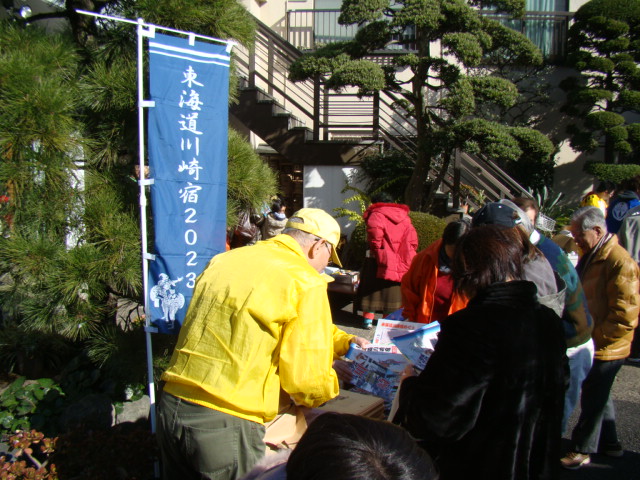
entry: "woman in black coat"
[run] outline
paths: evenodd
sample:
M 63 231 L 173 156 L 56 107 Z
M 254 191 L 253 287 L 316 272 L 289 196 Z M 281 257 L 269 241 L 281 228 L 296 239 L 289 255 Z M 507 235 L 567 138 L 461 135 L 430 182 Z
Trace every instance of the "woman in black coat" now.
M 453 266 L 454 281 L 457 289 L 471 299 L 467 307 L 442 321 L 438 342 L 426 367 L 419 376 L 405 379 L 399 391 L 399 408 L 394 421 L 407 429 L 436 460 L 441 470 L 442 480 L 467 479 L 520 480 L 557 478 L 559 464 L 564 392 L 567 375 L 564 336 L 560 319 L 552 310 L 537 303 L 535 284 L 522 280 L 522 239 L 511 230 L 495 226 L 482 226 L 471 230 L 458 244 Z

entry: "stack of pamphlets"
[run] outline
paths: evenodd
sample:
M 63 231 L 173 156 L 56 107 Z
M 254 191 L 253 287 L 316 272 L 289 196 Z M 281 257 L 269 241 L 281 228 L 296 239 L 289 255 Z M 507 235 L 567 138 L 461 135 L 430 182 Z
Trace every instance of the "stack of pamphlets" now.
M 417 373 L 422 371 L 434 350 L 440 330 L 440 324 L 437 322 L 432 322 L 408 333 L 395 331 L 389 332 L 391 340 L 402 354 L 406 357 L 413 366 Z
M 354 391 L 381 397 L 384 401 L 386 412 L 390 409 L 400 383 L 403 371 L 410 365 L 419 373 L 425 366 L 437 342 L 437 335 L 440 330 L 440 325 L 436 322 L 427 325 L 423 324 L 391 320 L 381 319 L 378 324 L 372 344 L 364 349 L 352 344 L 345 358 L 352 360 L 351 367 L 353 378 L 351 382 L 354 386 Z
M 392 334 L 397 333 L 397 334 L 406 333 L 419 329 L 426 324 L 381 318 L 378 322 L 372 342 L 375 345 L 379 347 L 389 347 L 393 353 L 400 353 L 396 346 L 391 342 Z
M 370 349 L 363 349 L 352 343 L 350 348 L 345 357 L 352 360 L 351 367 L 353 376 L 351 382 L 354 386 L 354 391 L 377 396 L 384 400 L 386 409 L 390 408 L 392 402 L 399 384 L 402 372 L 410 362 L 400 353 L 380 352 Z

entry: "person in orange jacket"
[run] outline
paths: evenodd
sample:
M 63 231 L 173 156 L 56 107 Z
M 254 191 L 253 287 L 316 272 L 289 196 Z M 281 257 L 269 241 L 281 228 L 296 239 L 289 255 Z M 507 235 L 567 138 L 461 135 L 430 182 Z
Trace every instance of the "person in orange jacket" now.
M 421 323 L 428 323 L 441 320 L 450 314 L 462 309 L 467 305 L 468 299 L 454 292 L 453 281 L 451 276 L 450 263 L 454 253 L 457 241 L 468 232 L 470 225 L 466 220 L 459 220 L 449 223 L 445 228 L 442 238 L 433 243 L 415 256 L 409 269 L 403 277 L 401 283 L 401 289 L 403 308 L 403 317 L 409 321 Z

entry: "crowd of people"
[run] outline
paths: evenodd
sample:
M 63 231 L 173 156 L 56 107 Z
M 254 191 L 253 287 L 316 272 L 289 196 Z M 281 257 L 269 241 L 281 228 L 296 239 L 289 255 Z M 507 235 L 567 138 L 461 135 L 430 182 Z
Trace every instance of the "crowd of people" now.
M 385 314 L 402 307 L 402 318 L 419 323 L 440 322 L 438 341 L 426 367 L 418 376 L 408 367 L 398 388 L 397 409 L 389 422 L 329 412 L 315 418 L 294 450 L 265 458 L 265 425 L 287 406 L 317 407 L 338 395 L 340 380 L 348 380 L 349 370 L 341 359 L 352 343 L 366 348 L 367 339 L 346 333 L 333 325 L 324 271 L 330 262 L 341 267 L 337 251 L 341 230 L 336 220 L 323 210 L 305 207 L 286 219 L 281 201 L 273 204 L 262 241 L 215 256 L 199 278 L 169 366 L 162 376 L 163 387 L 158 404 L 158 434 L 164 479 L 340 479 L 440 479 L 487 478 L 525 480 L 558 478 L 560 468 L 577 469 L 589 463 L 594 452 L 619 458 L 624 452 L 616 431 L 615 413 L 610 394 L 614 379 L 627 357 L 639 354 L 633 341 L 640 308 L 638 255 L 640 251 L 640 178 L 629 181 L 614 194 L 612 185 L 604 183 L 586 196 L 562 235 L 549 239 L 536 229 L 540 209 L 533 199 L 521 197 L 488 203 L 470 216 L 466 213 L 448 223 L 441 238 L 420 252 L 407 207 L 382 196 L 364 212 L 369 250 L 363 271 L 360 299 L 365 328 L 372 325 L 375 311 Z M 561 438 L 579 401 L 582 409 L 567 452 L 561 452 Z M 575 266 L 566 252 L 578 250 L 580 256 Z M 276 228 L 283 228 L 279 234 L 269 235 Z

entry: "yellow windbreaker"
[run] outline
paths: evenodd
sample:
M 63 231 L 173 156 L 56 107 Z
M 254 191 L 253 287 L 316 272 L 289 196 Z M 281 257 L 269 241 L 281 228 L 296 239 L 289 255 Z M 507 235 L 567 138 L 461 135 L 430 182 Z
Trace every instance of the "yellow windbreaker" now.
M 197 279 L 193 296 L 168 369 L 161 378 L 167 382 L 164 388 L 166 392 L 191 402 L 262 424 L 274 418 L 278 410 L 280 387 L 300 405 L 315 407 L 335 397 L 339 392 L 337 377 L 332 367 L 333 356 L 346 354 L 352 337 L 333 325 L 327 294 L 327 281 L 309 265 L 298 243 L 288 235 L 279 235 L 274 238 L 217 255 Z

